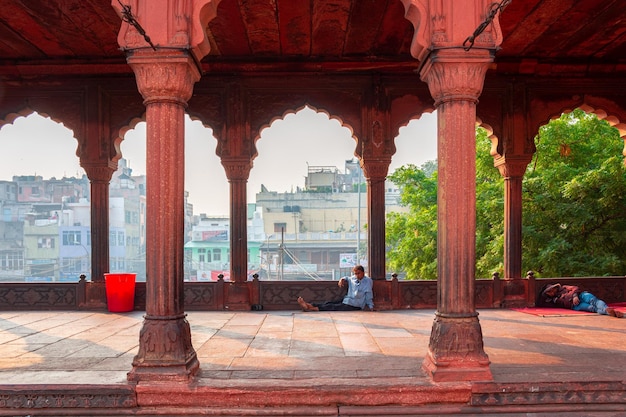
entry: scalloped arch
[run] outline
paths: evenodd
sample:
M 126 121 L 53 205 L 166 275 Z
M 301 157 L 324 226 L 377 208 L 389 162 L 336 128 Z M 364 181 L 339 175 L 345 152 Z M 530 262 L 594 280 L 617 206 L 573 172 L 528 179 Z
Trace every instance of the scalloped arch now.
M 355 148 L 355 156 L 360 157 L 356 152 L 358 148 L 359 140 L 354 134 L 354 129 L 348 124 L 344 123 L 340 117 L 333 115 L 324 109 L 316 107 L 307 103 L 306 103 L 300 107 L 293 109 L 287 109 L 282 115 L 271 118 L 268 123 L 261 125 L 258 131 L 258 133 L 254 140 L 254 145 L 261 138 L 262 132 L 273 125 L 273 123 L 279 120 L 284 120 L 286 116 L 293 114 L 295 115 L 306 108 L 313 110 L 314 112 L 326 115 L 330 121 L 335 120 L 339 123 L 341 127 L 348 129 L 352 138 L 357 146 Z M 258 153 L 255 146 L 254 155 L 253 159 L 257 157 Z
M 476 126 L 485 129 L 487 133 L 488 138 L 491 142 L 490 154 L 494 159 L 500 157 L 501 155 L 498 149 L 499 138 L 494 134 L 494 130 L 492 126 L 488 124 L 483 122 L 478 116 L 476 119 Z
M 128 124 L 119 129 L 117 137 L 113 138 L 113 143 L 115 151 L 115 154 L 112 158 L 112 162 L 116 163 L 122 158 L 121 145 L 125 137 L 126 133 L 135 128 L 140 122 L 145 122 L 145 118 L 146 114 L 145 113 L 140 117 L 136 117 L 130 120 Z
M 75 155 L 78 157 L 80 156 L 80 148 L 81 144 L 80 140 L 76 136 L 74 130 L 69 127 L 64 123 L 62 119 L 51 116 L 48 114 L 43 112 L 39 112 L 29 107 L 26 107 L 21 110 L 17 112 L 8 113 L 4 119 L 0 119 L 0 130 L 4 125 L 9 125 L 14 123 L 17 118 L 23 117 L 25 118 L 31 115 L 36 114 L 44 118 L 48 118 L 54 122 L 59 124 L 70 131 L 77 144 Z
M 542 126 L 548 123 L 552 120 L 558 119 L 563 113 L 570 113 L 576 109 L 579 109 L 589 113 L 595 114 L 600 120 L 606 120 L 610 126 L 616 128 L 618 131 L 620 136 L 625 143 L 622 153 L 625 158 L 624 163 L 626 166 L 626 123 L 622 123 L 617 116 L 608 114 L 604 109 L 597 107 L 597 108 L 586 103 L 584 103 L 578 106 L 562 108 L 560 112 L 552 114 L 549 119 L 542 124 Z
M 140 117 L 136 117 L 130 120 L 128 124 L 119 129 L 117 137 L 113 141 L 114 147 L 116 154 L 113 159 L 113 163 L 119 161 L 119 159 L 123 157 L 121 150 L 121 144 L 124 140 L 126 134 L 130 131 L 136 128 L 137 124 L 145 121 L 146 117 L 145 113 Z M 215 131 L 212 126 L 206 123 L 200 118 L 188 113 L 184 113 L 193 121 L 199 121 L 204 128 L 211 129 L 214 137 Z
M 405 122 L 402 122 L 393 127 L 392 134 L 394 139 L 398 137 L 400 133 L 400 129 L 408 126 L 412 121 L 416 120 L 420 120 L 424 114 L 432 114 L 437 110 L 433 107 L 423 108 L 423 111 L 414 113 L 409 115 L 408 116 Z
M 27 117 L 33 114 L 37 114 L 42 117 L 47 118 L 63 126 L 69 130 L 74 134 L 73 130 L 64 123 L 62 119 L 54 117 L 44 112 L 40 112 L 33 109 L 29 107 L 26 107 L 21 110 L 17 112 L 8 113 L 4 119 L 0 119 L 0 127 L 1 127 L 7 124 L 13 124 L 16 119 L 20 117 Z

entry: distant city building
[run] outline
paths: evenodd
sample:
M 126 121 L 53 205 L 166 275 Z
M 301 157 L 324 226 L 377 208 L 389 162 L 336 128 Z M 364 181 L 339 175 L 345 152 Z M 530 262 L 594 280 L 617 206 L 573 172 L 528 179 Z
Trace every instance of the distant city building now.
M 248 204 L 247 214 L 248 252 L 247 268 L 250 280 L 256 272 L 260 279 L 335 279 L 348 273 L 355 262 L 366 264 L 367 235 L 365 228 L 367 216 L 365 179 L 357 160 L 347 160 L 343 172 L 334 166 L 309 166 L 304 187 L 289 193 L 276 193 L 264 187 L 256 196 L 256 203 Z M 12 181 L 0 181 L 0 280 L 37 282 L 76 281 L 82 273 L 91 278 L 91 230 L 90 185 L 87 177 L 44 180 L 40 175 L 14 176 Z M 145 280 L 146 217 L 146 175 L 134 176 L 126 160 L 121 158 L 110 182 L 109 195 L 109 242 L 110 272 L 136 272 L 138 281 Z M 190 281 L 216 280 L 221 273 L 227 281 L 230 277 L 230 222 L 228 217 L 195 216 L 186 191 L 184 230 L 185 241 L 184 279 Z M 389 182 L 386 189 L 386 206 L 388 211 L 405 210 L 398 205 L 399 189 Z

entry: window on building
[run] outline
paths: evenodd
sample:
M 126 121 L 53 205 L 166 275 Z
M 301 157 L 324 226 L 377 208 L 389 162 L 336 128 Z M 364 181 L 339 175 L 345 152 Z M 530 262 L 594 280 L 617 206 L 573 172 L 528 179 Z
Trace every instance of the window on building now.
M 125 235 L 123 231 L 119 231 L 118 234 L 118 246 L 124 246 L 125 240 Z
M 286 231 L 287 224 L 285 223 L 274 223 L 274 232 L 276 233 L 280 233 L 284 231 Z
M 66 246 L 81 245 L 82 243 L 82 237 L 80 231 L 63 231 L 62 234 L 63 245 Z
M 214 249 L 213 250 L 213 261 L 217 262 L 220 261 L 221 261 L 221 249 L 216 248 Z
M 16 252 L 8 251 L 0 253 L 0 267 L 4 270 L 23 270 L 24 267 L 23 252 Z
M 198 254 L 198 261 L 202 263 L 206 262 L 206 249 L 202 248 L 199 248 L 197 252 Z
M 55 247 L 54 242 L 54 238 L 48 237 L 40 237 L 42 238 L 38 238 L 38 248 L 47 249 L 51 249 Z

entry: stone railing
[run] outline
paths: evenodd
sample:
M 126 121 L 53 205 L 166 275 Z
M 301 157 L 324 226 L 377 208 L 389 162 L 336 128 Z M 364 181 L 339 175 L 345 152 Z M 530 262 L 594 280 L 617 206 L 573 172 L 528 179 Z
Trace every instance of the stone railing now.
M 476 279 L 475 302 L 476 308 L 499 308 L 533 306 L 543 285 L 559 282 L 563 284 L 576 285 L 593 293 L 608 303 L 626 301 L 626 277 L 621 276 L 607 277 L 583 277 L 537 278 L 530 272 L 524 279 L 515 281 L 513 287 L 507 280 L 502 280 L 496 275 L 490 279 Z M 88 281 L 81 279 L 75 283 L 0 283 L 0 310 L 59 310 L 106 309 L 106 298 L 105 283 Z M 342 293 L 336 281 L 263 281 L 256 279 L 243 284 L 248 291 L 251 310 L 294 310 L 299 308 L 296 300 L 299 295 L 311 302 L 341 298 Z M 437 281 L 427 280 L 405 281 L 394 278 L 387 280 L 374 280 L 375 305 L 382 310 L 436 308 L 437 292 Z M 190 311 L 199 310 L 228 310 L 228 293 L 233 283 L 220 280 L 213 282 L 184 282 L 185 309 Z M 145 282 L 137 282 L 135 288 L 135 310 L 144 310 L 146 293 Z

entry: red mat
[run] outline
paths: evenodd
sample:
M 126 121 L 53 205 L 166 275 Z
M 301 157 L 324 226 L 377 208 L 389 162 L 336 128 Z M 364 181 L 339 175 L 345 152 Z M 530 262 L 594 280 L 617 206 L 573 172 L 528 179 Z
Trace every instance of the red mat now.
M 593 314 L 597 314 L 584 311 L 579 311 L 568 309 L 559 308 L 543 307 L 526 307 L 524 308 L 511 308 L 511 310 L 517 311 L 522 313 L 545 317 L 572 316 L 578 315 Z M 607 305 L 625 313 L 626 313 L 626 302 L 619 303 L 611 303 Z
M 569 316 L 591 314 L 596 314 L 584 311 L 578 311 L 569 309 L 544 307 L 526 307 L 524 308 L 512 308 L 511 310 L 517 311 L 522 313 L 545 317 L 565 316 Z

